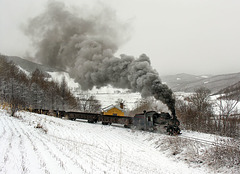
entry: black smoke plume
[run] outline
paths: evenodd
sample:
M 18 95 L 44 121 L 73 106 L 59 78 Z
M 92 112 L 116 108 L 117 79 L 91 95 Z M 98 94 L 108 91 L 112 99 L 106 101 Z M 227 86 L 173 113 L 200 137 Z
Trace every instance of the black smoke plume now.
M 41 63 L 56 67 L 61 68 L 69 72 L 71 76 L 80 84 L 83 90 L 92 89 L 94 86 L 99 87 L 105 86 L 109 84 L 118 88 L 128 88 L 135 92 L 140 92 L 142 97 L 153 96 L 167 105 L 175 116 L 175 111 L 174 107 L 175 103 L 172 92 L 165 84 L 162 84 L 157 71 L 153 69 L 150 63 L 150 59 L 143 53 L 138 59 L 127 55 L 122 55 L 118 58 L 114 56 L 119 46 L 127 41 L 129 37 L 126 33 L 129 33 L 128 25 L 119 22 L 114 12 L 110 9 L 102 5 L 98 6 L 98 10 L 91 10 L 96 14 L 94 15 L 83 9 L 77 13 L 71 12 L 62 2 L 51 1 L 44 12 L 30 21 L 26 29 L 26 33 L 32 38 L 37 49 L 36 56 Z

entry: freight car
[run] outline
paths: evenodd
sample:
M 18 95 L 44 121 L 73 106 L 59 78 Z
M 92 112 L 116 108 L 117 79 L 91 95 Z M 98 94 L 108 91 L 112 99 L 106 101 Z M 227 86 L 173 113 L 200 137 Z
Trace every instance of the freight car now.
M 87 120 L 89 123 L 93 123 L 102 122 L 103 125 L 110 125 L 113 123 L 122 124 L 126 128 L 138 129 L 140 130 L 153 131 L 163 133 L 167 133 L 171 135 L 178 134 L 180 134 L 180 129 L 179 127 L 180 123 L 176 116 L 172 116 L 168 113 L 158 113 L 155 111 L 144 111 L 143 113 L 137 114 L 134 117 L 122 116 L 105 115 L 98 113 L 75 112 L 71 112 L 55 110 L 50 111 L 46 110 L 36 110 L 36 109 L 32 112 L 48 114 L 46 113 L 54 113 L 55 116 L 60 118 L 65 117 L 68 119 L 72 120 L 81 119 Z
M 104 115 L 98 113 L 94 113 L 76 112 L 64 112 L 64 118 L 65 117 L 71 120 L 82 119 L 86 120 L 90 123 L 93 123 L 102 122 L 103 125 L 111 125 L 112 123 L 123 124 L 126 128 L 131 126 L 132 122 L 132 117 L 122 116 Z M 62 113 L 63 113 L 63 111 L 58 111 Z

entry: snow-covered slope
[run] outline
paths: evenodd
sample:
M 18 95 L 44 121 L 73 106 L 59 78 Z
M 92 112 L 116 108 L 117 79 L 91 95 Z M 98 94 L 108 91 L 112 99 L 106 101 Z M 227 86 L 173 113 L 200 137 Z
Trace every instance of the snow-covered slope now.
M 208 168 L 201 166 L 196 167 L 195 165 L 190 166 L 185 162 L 173 157 L 169 157 L 153 144 L 151 142 L 159 142 L 167 135 L 162 135 L 154 133 L 145 132 L 126 129 L 119 125 L 113 126 L 104 126 L 100 124 L 91 124 L 81 121 L 74 121 L 64 120 L 53 117 L 31 113 L 23 112 L 18 112 L 17 115 L 19 118 L 10 117 L 8 113 L 4 110 L 0 110 L 0 173 L 12 174 L 15 173 L 48 173 L 52 174 L 71 173 L 109 173 L 152 174 L 169 173 L 182 174 L 199 173 L 197 174 L 213 173 Z

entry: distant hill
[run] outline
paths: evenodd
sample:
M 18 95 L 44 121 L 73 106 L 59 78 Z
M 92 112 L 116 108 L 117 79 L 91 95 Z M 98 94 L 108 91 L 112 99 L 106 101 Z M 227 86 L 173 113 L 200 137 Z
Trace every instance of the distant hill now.
M 71 78 L 70 77 L 68 73 L 62 70 L 54 68 L 49 67 L 49 66 L 38 64 L 22 58 L 15 56 L 7 56 L 7 60 L 10 61 L 11 61 L 16 65 L 20 67 L 27 75 L 31 73 L 37 69 L 38 69 L 42 72 L 48 77 L 52 78 L 55 81 L 60 83 L 63 77 L 64 77 L 68 84 L 69 88 L 73 90 L 80 87 L 79 86 L 79 85 L 73 81 L 75 80 Z
M 240 96 L 240 81 L 223 89 L 217 92 L 216 94 L 225 94 L 229 97 L 235 99 L 237 98 L 238 100 Z
M 7 60 L 10 61 L 11 61 L 15 64 L 20 66 L 23 69 L 30 73 L 36 70 L 37 69 L 38 69 L 43 72 L 45 73 L 48 72 L 56 72 L 63 71 L 58 69 L 57 69 L 49 67 L 49 66 L 38 64 L 22 58 L 15 56 L 7 56 Z
M 214 93 L 217 92 L 221 90 L 240 81 L 240 73 L 234 73 L 230 74 L 226 74 L 211 76 L 212 75 L 206 76 L 199 76 L 187 74 L 180 74 L 167 76 L 163 76 L 161 77 L 162 81 L 163 82 L 167 84 L 173 91 L 178 92 L 180 91 L 185 92 L 192 92 L 196 89 L 203 86 L 211 90 L 213 94 Z

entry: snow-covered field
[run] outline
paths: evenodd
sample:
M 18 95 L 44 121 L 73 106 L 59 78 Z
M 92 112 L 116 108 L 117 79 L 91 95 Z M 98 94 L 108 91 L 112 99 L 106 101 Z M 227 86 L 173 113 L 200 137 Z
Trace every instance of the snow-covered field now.
M 10 117 L 6 110 L 0 109 L 0 173 L 14 174 L 23 173 L 50 173 L 54 174 L 69 173 L 90 173 L 110 173 L 151 174 L 161 174 L 174 173 L 195 174 L 216 173 L 209 169 L 204 165 L 190 165 L 174 156 L 170 156 L 156 147 L 156 144 L 152 143 L 168 137 L 167 135 L 133 130 L 124 128 L 120 125 L 110 126 L 105 126 L 101 124 L 90 124 L 80 120 L 76 121 L 70 121 L 48 116 L 25 112 L 19 112 L 15 114 L 20 118 Z

